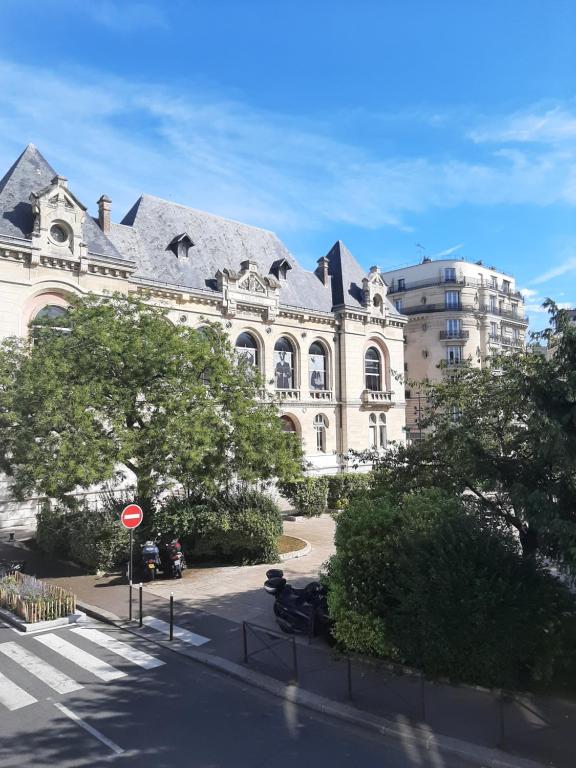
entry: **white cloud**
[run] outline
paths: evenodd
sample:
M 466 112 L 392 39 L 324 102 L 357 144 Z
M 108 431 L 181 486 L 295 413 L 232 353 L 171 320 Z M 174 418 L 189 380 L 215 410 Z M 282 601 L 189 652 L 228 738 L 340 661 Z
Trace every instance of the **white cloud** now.
M 518 290 L 524 297 L 525 299 L 529 299 L 534 297 L 538 295 L 538 291 L 533 289 L 526 288 L 522 288 Z
M 334 137 L 325 124 L 254 108 L 192 87 L 185 93 L 177 89 L 86 72 L 43 70 L 0 61 L 0 168 L 7 168 L 28 141 L 34 142 L 58 170 L 69 177 L 71 186 L 89 204 L 104 192 L 113 197 L 114 212 L 126 210 L 143 191 L 234 218 L 272 228 L 319 228 L 347 223 L 366 228 L 388 226 L 409 230 L 411 213 L 462 205 L 532 204 L 547 205 L 560 201 L 576 205 L 576 155 L 552 150 L 526 160 L 509 153 L 493 154 L 481 162 L 452 159 L 436 161 L 420 157 L 380 156 Z
M 576 256 L 571 256 L 565 259 L 561 264 L 543 273 L 536 278 L 530 281 L 530 283 L 536 285 L 541 284 L 565 274 L 576 270 Z
M 464 247 L 463 242 L 454 246 L 444 250 L 431 256 L 430 258 L 437 259 L 445 257 L 450 255 L 456 252 Z
M 487 142 L 508 143 L 532 143 L 556 144 L 568 142 L 573 144 L 576 140 L 576 114 L 558 106 L 550 109 L 537 108 L 529 112 L 516 113 L 496 120 L 490 121 L 485 125 L 469 133 L 470 137 L 477 143 Z

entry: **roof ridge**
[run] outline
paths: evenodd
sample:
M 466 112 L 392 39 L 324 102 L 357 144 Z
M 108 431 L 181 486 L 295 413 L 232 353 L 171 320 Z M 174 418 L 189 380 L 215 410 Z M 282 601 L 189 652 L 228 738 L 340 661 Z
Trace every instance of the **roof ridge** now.
M 29 143 L 17 158 L 12 165 L 0 180 L 0 194 L 1 194 L 19 166 L 30 156 L 35 156 L 46 168 L 48 170 L 56 176 L 58 174 L 55 170 L 39 151 L 34 144 Z

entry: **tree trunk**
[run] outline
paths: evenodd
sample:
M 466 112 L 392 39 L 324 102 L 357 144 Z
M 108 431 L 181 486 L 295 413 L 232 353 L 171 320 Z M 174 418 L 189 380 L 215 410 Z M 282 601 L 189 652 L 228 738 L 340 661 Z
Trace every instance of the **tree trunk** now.
M 523 557 L 533 557 L 538 550 L 539 546 L 537 530 L 529 526 L 528 526 L 520 530 L 520 542 L 522 547 Z

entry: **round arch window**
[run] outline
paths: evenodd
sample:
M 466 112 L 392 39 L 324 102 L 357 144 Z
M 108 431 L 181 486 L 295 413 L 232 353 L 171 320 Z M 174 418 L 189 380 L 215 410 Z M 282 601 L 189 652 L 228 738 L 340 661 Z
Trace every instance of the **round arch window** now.
M 50 229 L 50 236 L 53 241 L 59 244 L 63 244 L 67 242 L 69 238 L 69 234 L 67 230 L 63 225 L 58 223 L 53 223 Z
M 313 342 L 309 349 L 309 385 L 311 390 L 328 390 L 327 376 L 326 353 L 325 348 L 318 342 Z
M 274 349 L 274 376 L 276 389 L 283 390 L 289 390 L 294 388 L 294 349 L 291 343 L 288 339 L 281 337 L 276 343 Z
M 322 414 L 317 414 L 314 419 L 314 429 L 316 436 L 316 447 L 318 452 L 325 453 L 326 451 L 326 438 L 327 418 Z
M 41 322 L 52 323 L 52 322 L 61 318 L 68 318 L 68 312 L 67 308 L 59 305 L 48 305 L 39 310 L 39 311 L 34 318 L 34 323 Z
M 382 391 L 381 358 L 379 351 L 374 347 L 369 347 L 365 354 L 365 386 L 368 391 Z
M 284 415 L 280 417 L 282 430 L 283 432 L 296 434 L 297 432 L 296 426 L 293 420 L 288 416 Z
M 256 367 L 258 364 L 258 346 L 254 337 L 249 332 L 243 332 L 238 337 L 236 341 L 235 348 L 238 358 L 242 358 L 250 365 Z

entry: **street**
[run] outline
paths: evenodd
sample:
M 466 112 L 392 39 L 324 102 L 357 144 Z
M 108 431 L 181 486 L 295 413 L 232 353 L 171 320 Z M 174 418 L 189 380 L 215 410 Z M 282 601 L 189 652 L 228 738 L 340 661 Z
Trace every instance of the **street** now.
M 365 768 L 466 768 L 467 763 L 461 759 L 448 760 L 437 754 L 428 756 L 417 747 L 367 735 L 344 724 L 316 716 L 227 678 L 143 639 L 88 618 L 75 628 L 68 627 L 27 635 L 0 625 L 0 764 L 3 768 L 55 766 L 61 767 L 106 765 L 119 761 L 123 765 L 156 768 L 181 765 L 193 768 L 272 767 L 276 768 L 356 765 Z

